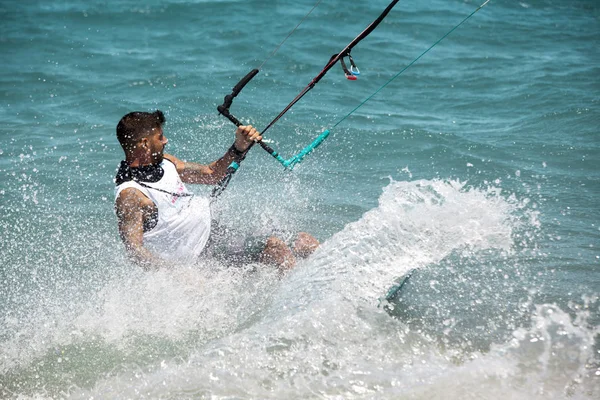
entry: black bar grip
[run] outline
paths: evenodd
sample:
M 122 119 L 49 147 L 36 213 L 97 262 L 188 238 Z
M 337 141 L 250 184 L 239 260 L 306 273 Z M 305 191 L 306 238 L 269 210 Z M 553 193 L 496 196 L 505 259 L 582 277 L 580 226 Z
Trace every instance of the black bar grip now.
M 270 154 L 273 155 L 275 153 L 276 155 L 276 151 L 262 141 L 258 141 L 260 142 L 257 142 L 260 146 Z
M 258 69 L 254 69 L 251 71 L 236 84 L 232 90 L 232 96 L 235 98 L 244 87 L 259 71 Z
M 230 113 L 229 108 L 231 107 L 233 100 L 241 91 L 244 87 L 252 78 L 258 74 L 259 70 L 257 69 L 253 69 L 236 84 L 233 88 L 231 94 L 225 95 L 223 104 L 217 107 L 218 112 L 224 116 L 237 126 L 241 125 L 240 121 Z
M 220 105 L 216 108 L 222 115 L 228 119 L 234 124 L 239 127 L 241 123 L 236 117 L 231 114 L 227 108 L 226 109 L 224 105 Z

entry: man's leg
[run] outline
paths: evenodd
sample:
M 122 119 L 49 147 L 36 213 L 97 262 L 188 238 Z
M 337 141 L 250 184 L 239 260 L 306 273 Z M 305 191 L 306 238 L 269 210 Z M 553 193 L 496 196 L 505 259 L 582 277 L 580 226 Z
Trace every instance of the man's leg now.
M 294 267 L 296 259 L 290 248 L 286 245 L 284 241 L 276 237 L 273 236 L 268 238 L 264 249 L 259 257 L 259 262 L 277 265 L 281 272 L 285 271 Z
M 295 241 L 292 249 L 282 240 L 273 236 L 268 239 L 264 249 L 258 258 L 260 262 L 277 265 L 281 272 L 291 269 L 296 265 L 296 256 L 303 258 L 307 257 L 311 254 L 318 248 L 319 244 L 318 240 L 311 235 L 305 232 L 300 232 Z
M 293 245 L 293 251 L 296 256 L 303 258 L 310 256 L 318 247 L 320 243 L 316 238 L 309 234 L 305 232 L 300 232 L 297 237 Z

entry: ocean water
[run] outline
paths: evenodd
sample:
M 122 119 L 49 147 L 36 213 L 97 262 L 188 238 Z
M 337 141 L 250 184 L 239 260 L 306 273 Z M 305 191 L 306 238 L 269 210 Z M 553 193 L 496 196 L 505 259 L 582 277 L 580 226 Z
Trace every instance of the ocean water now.
M 233 140 L 233 126 L 215 110 L 241 77 L 261 64 L 313 6 L 314 0 L 248 1 L 187 0 L 47 1 L 0 1 L 0 112 L 2 117 L 0 155 L 0 398 L 143 399 L 596 399 L 600 397 L 600 50 L 600 2 L 592 0 L 493 0 L 405 72 L 336 127 L 327 141 L 292 172 L 287 172 L 258 147 L 253 150 L 214 207 L 215 217 L 244 234 L 311 231 L 323 245 L 282 279 L 268 266 L 253 265 L 240 269 L 210 261 L 147 274 L 128 262 L 118 236 L 113 208 L 113 178 L 122 153 L 114 135 L 117 122 L 127 111 L 163 109 L 167 117 L 168 152 L 185 159 L 208 163 L 220 156 Z M 352 53 L 362 73 L 356 82 L 347 81 L 337 66 L 264 136 L 286 157 L 298 151 L 326 128 L 330 128 L 481 4 L 472 0 L 404 0 Z M 236 99 L 230 111 L 261 130 L 328 62 L 387 6 L 387 1 L 351 2 L 324 0 Z M 410 270 L 413 274 L 394 301 L 381 300 L 391 285 Z M 211 187 L 192 187 L 197 194 L 209 195 Z

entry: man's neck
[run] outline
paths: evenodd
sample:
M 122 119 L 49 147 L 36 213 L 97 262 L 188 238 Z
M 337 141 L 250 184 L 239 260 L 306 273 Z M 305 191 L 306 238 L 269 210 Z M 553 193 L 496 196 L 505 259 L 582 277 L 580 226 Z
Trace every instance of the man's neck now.
M 133 168 L 139 168 L 144 166 L 151 165 L 153 164 L 152 160 L 149 159 L 145 157 L 131 156 L 126 156 L 125 160 L 130 167 Z

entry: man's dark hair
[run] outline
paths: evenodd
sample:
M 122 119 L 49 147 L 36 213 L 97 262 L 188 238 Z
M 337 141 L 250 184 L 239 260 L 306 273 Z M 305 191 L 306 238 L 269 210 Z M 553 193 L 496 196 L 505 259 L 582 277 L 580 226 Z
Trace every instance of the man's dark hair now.
M 147 112 L 132 112 L 124 116 L 119 122 L 116 129 L 117 138 L 123 149 L 127 151 L 141 139 L 150 135 L 153 129 L 161 128 L 165 121 L 164 112 L 157 110 L 151 113 Z

